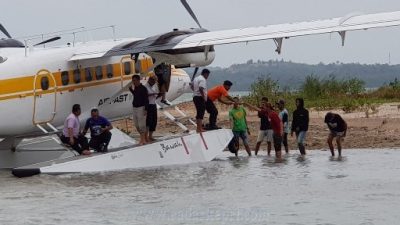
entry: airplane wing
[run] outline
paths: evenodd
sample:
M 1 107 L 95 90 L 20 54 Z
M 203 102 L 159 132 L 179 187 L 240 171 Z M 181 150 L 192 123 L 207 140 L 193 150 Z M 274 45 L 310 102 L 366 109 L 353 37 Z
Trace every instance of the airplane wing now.
M 190 48 L 246 42 L 258 41 L 271 39 L 276 41 L 278 47 L 277 51 L 280 52 L 280 47 L 283 39 L 300 36 L 333 33 L 338 32 L 342 38 L 343 45 L 347 31 L 364 30 L 375 28 L 396 26 L 400 26 L 400 11 L 393 12 L 361 15 L 353 14 L 344 17 L 306 22 L 293 23 L 256 27 L 215 31 L 207 31 L 201 28 L 199 32 L 186 32 L 171 34 L 172 32 L 163 35 L 156 36 L 145 39 L 120 44 L 109 49 L 88 54 L 76 54 L 69 60 L 75 60 L 111 56 L 142 53 L 159 52 L 169 50 Z M 164 37 L 169 34 L 171 37 Z

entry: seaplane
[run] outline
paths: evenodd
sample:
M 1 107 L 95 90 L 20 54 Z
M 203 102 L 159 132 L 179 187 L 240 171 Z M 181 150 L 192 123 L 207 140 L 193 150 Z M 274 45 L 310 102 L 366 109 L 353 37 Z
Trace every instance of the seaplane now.
M 271 40 L 276 44 L 276 52 L 280 55 L 284 40 L 300 36 L 338 33 L 344 46 L 347 33 L 353 31 L 395 26 L 400 25 L 400 11 L 372 14 L 350 14 L 343 17 L 305 22 L 293 23 L 215 31 L 210 31 L 202 27 L 195 14 L 186 0 L 180 1 L 197 25 L 197 28 L 177 29 L 158 35 L 145 38 L 132 38 L 120 39 L 115 37 L 115 27 L 111 26 L 114 35 L 110 40 L 90 41 L 76 41 L 76 36 L 91 29 L 78 29 L 66 32 L 52 33 L 39 35 L 42 40 L 35 42 L 38 36 L 33 36 L 18 40 L 11 36 L 4 26 L 0 25 L 0 31 L 7 37 L 0 40 L 0 169 L 11 169 L 13 174 L 19 178 L 38 174 L 87 173 L 206 162 L 212 160 L 222 153 L 234 136 L 229 129 L 214 130 L 198 134 L 190 130 L 180 119 L 175 117 L 160 103 L 161 112 L 183 129 L 182 134 L 175 136 L 166 136 L 148 145 L 138 146 L 136 140 L 118 129 L 112 129 L 113 137 L 107 153 L 95 153 L 90 156 L 81 156 L 67 146 L 61 145 L 57 135 L 63 126 L 63 122 L 70 112 L 73 104 L 80 104 L 83 110 L 81 121 L 89 117 L 90 108 L 98 107 L 102 115 L 112 120 L 116 120 L 127 117 L 131 114 L 131 103 L 132 97 L 127 89 L 131 86 L 131 77 L 135 74 L 140 74 L 144 83 L 156 67 L 161 67 L 168 84 L 167 100 L 171 102 L 184 93 L 188 92 L 190 83 L 197 74 L 199 68 L 210 65 L 215 58 L 215 46 L 237 43 Z M 74 37 L 73 41 L 59 46 L 48 47 L 49 43 L 62 40 L 65 33 Z M 190 77 L 182 68 L 194 67 L 194 72 Z M 179 108 L 173 106 L 183 117 L 192 122 Z

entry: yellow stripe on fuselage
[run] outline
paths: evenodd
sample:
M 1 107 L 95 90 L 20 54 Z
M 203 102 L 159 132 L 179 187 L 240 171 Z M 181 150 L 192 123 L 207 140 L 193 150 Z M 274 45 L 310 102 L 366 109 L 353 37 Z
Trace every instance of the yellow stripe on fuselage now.
M 75 84 L 74 80 L 74 70 L 68 70 L 69 84 L 67 85 L 63 85 L 61 75 L 62 71 L 52 72 L 56 82 L 57 92 L 72 91 L 79 89 L 97 86 L 106 84 L 113 83 L 121 82 L 121 79 L 125 81 L 130 80 L 133 74 L 122 75 L 121 66 L 121 63 L 111 64 L 113 68 L 113 77 L 107 77 L 107 71 L 106 67 L 109 65 L 102 65 L 102 79 L 98 80 L 96 78 L 95 71 L 95 67 L 91 67 L 92 77 L 92 81 L 86 81 L 85 76 L 85 69 L 80 69 L 80 82 Z M 34 84 L 35 76 L 26 76 L 22 77 L 0 80 L 0 101 L 9 99 L 29 97 L 34 95 Z M 36 84 L 37 88 L 36 95 L 40 95 L 50 93 L 54 93 L 54 85 L 52 80 L 50 78 L 50 89 L 46 91 L 42 90 L 40 84 L 41 77 L 46 75 L 39 75 L 36 79 Z M 140 63 L 142 64 L 142 69 L 147 70 L 148 66 L 149 68 L 148 62 L 142 62 L 148 60 L 144 60 Z M 186 76 L 186 74 L 178 72 L 173 74 L 172 76 Z M 134 66 L 132 61 L 132 68 L 134 72 Z

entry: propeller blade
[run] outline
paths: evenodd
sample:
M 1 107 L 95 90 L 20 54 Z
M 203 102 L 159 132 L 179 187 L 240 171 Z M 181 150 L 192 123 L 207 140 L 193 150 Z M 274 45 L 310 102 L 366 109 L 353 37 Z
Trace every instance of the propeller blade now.
M 197 18 L 195 14 L 188 3 L 187 2 L 186 0 L 181 0 L 181 2 L 185 8 L 191 16 L 193 19 L 197 24 L 201 29 L 202 27 Z
M 0 24 L 0 32 L 1 30 L 3 34 L 4 33 L 7 37 L 11 39 L 12 37 L 11 36 L 2 24 Z
M 61 39 L 61 37 L 57 36 L 58 37 L 54 37 L 41 42 L 34 45 L 32 46 L 36 46 L 45 44 L 56 41 L 57 40 Z
M 192 83 L 195 78 L 199 69 L 199 67 L 196 67 L 193 74 L 191 81 L 192 81 Z

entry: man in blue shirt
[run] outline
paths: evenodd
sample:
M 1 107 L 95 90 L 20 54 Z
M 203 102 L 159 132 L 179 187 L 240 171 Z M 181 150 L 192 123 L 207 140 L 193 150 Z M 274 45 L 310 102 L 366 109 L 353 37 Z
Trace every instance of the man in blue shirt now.
M 98 152 L 107 152 L 108 150 L 108 145 L 111 139 L 112 135 L 110 131 L 113 127 L 109 121 L 105 118 L 99 115 L 99 110 L 95 108 L 91 110 L 91 118 L 89 118 L 86 122 L 86 123 L 85 127 L 83 131 L 83 135 L 85 135 L 90 128 L 91 135 L 91 139 L 89 143 L 89 146 L 94 149 Z

